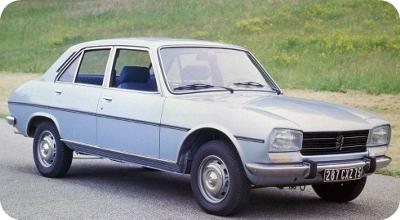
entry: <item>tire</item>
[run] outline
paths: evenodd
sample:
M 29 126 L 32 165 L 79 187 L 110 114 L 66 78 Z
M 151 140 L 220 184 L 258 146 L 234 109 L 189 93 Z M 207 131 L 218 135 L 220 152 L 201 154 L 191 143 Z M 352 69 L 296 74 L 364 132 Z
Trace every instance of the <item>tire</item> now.
M 195 154 L 191 167 L 191 186 L 193 194 L 201 208 L 208 213 L 216 215 L 225 216 L 233 214 L 239 211 L 247 202 L 249 194 L 250 185 L 244 170 L 240 159 L 236 152 L 232 150 L 231 146 L 226 141 L 218 140 L 214 140 L 203 144 Z M 216 195 L 210 195 L 214 193 L 207 193 L 214 190 L 208 190 L 207 186 L 216 186 L 215 189 L 219 189 Z M 227 181 L 217 181 L 224 179 L 219 177 L 227 177 L 228 175 Z
M 367 178 L 365 177 L 363 178 L 358 180 L 354 180 L 345 182 L 335 183 L 324 183 L 312 185 L 312 187 L 318 196 L 323 199 L 329 201 L 342 203 L 351 201 L 358 197 L 361 193 L 366 183 Z
M 46 177 L 54 178 L 66 176 L 65 175 L 71 166 L 73 154 L 73 151 L 67 147 L 64 143 L 60 141 L 60 136 L 56 128 L 53 123 L 49 122 L 43 122 L 38 125 L 35 131 L 34 135 L 33 148 L 33 154 L 34 160 L 36 167 L 40 174 Z

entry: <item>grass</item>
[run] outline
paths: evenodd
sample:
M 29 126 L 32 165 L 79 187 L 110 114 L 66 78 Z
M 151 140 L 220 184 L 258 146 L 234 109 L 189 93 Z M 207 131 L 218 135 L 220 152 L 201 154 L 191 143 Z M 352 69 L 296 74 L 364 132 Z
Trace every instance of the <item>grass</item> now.
M 278 83 L 285 88 L 290 88 L 335 91 L 361 90 L 371 94 L 400 94 L 400 20 L 395 9 L 389 4 L 383 1 L 371 0 L 342 0 L 334 1 L 312 0 L 297 1 L 293 0 L 211 1 L 207 0 L 169 1 L 143 0 L 132 1 L 126 0 L 106 0 L 102 1 L 86 0 L 23 0 L 9 5 L 0 20 L 0 71 L 17 72 L 44 72 L 66 48 L 79 42 L 105 38 L 150 36 L 204 39 L 242 45 L 251 50 L 260 60 Z
M 348 91 L 347 93 L 335 92 L 318 92 L 307 90 L 295 90 L 289 89 L 284 91 L 290 96 L 320 100 L 347 105 L 374 112 L 385 117 L 391 122 L 392 128 L 392 138 L 391 147 L 389 148 L 388 155 L 392 157 L 393 161 L 388 167 L 378 170 L 378 173 L 399 177 L 400 177 L 400 148 L 398 147 L 400 144 L 400 94 L 394 95 L 372 95 L 357 91 Z M 38 78 L 39 74 L 8 73 L 0 72 L 0 76 L 3 80 L 0 81 L 0 117 L 4 117 L 8 113 L 6 100 L 12 90 L 26 81 Z

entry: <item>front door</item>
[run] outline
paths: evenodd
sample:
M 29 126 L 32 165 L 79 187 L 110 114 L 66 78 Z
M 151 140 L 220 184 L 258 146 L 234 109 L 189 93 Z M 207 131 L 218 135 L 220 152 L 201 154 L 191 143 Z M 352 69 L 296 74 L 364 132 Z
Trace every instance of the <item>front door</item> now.
M 97 114 L 97 143 L 99 147 L 108 149 L 113 151 L 131 154 L 144 157 L 155 158 L 159 157 L 159 127 L 164 99 L 157 90 L 157 83 L 153 71 L 148 51 L 144 50 L 124 48 L 115 48 L 114 62 L 111 71 L 109 86 L 104 87 L 100 97 Z

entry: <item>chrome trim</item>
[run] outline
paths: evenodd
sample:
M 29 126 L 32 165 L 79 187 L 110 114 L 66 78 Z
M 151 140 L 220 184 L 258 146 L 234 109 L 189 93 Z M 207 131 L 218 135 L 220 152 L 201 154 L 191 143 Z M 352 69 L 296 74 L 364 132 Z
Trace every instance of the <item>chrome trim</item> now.
M 94 88 L 102 88 L 102 85 L 89 84 L 81 83 L 64 82 L 60 81 L 57 81 L 53 84 L 64 84 L 69 85 L 80 86 Z
M 84 114 L 98 117 L 109 118 L 113 119 L 118 120 L 136 123 L 144 124 L 148 125 L 161 127 L 178 130 L 184 131 L 188 131 L 191 129 L 182 127 L 164 124 L 163 124 L 156 122 L 152 122 L 134 119 L 128 118 L 119 117 L 115 116 L 96 113 L 77 110 L 68 109 L 64 108 L 34 104 L 25 103 L 17 102 L 8 102 L 8 104 L 24 105 L 29 106 L 40 108 L 51 109 L 69 112 L 71 113 Z
M 265 141 L 261 139 L 252 138 L 248 137 L 240 136 L 234 136 L 237 140 L 244 141 L 259 143 L 265 143 Z
M 186 132 L 190 130 L 189 128 L 179 127 L 171 125 L 165 124 L 160 124 L 160 127 L 165 128 L 173 129 L 175 130 L 186 131 Z
M 253 174 L 258 176 L 273 177 L 304 177 L 309 174 L 310 167 L 303 164 L 302 163 L 298 164 L 290 164 L 278 165 L 251 163 L 247 163 L 249 164 L 246 164 L 247 169 Z
M 129 92 L 135 94 L 162 94 L 158 91 L 146 91 L 142 90 L 126 89 L 114 87 L 104 87 L 104 89 L 118 91 L 125 92 Z
M 8 102 L 8 104 L 21 105 L 29 106 L 34 107 L 40 108 L 51 109 L 63 111 L 72 113 L 76 113 L 89 115 L 96 116 L 96 113 L 92 112 L 88 112 L 84 111 L 76 110 L 69 109 L 57 107 L 42 105 L 38 104 L 34 104 L 18 102 Z
M 60 68 L 58 69 L 56 77 L 54 78 L 54 82 L 62 82 L 58 80 L 64 73 L 69 66 L 77 59 L 79 59 L 79 57 L 81 54 L 81 52 L 79 51 L 74 51 L 67 60 L 64 61 L 64 62 Z M 72 83 L 71 81 L 70 83 Z
M 250 173 L 254 175 L 266 177 L 296 177 L 307 178 L 310 174 L 312 170 L 312 164 L 310 163 L 315 163 L 317 175 L 326 169 L 336 169 L 365 167 L 369 170 L 371 168 L 372 162 L 370 158 L 361 158 L 361 159 L 342 161 L 330 162 L 308 162 L 285 164 L 273 164 L 251 163 L 247 163 L 246 166 Z M 387 166 L 391 162 L 391 158 L 385 156 L 381 156 L 376 158 L 376 168 L 381 168 Z
M 97 113 L 96 116 L 101 118 L 105 118 L 117 120 L 122 121 L 130 122 L 142 124 L 153 126 L 161 126 L 160 123 L 145 121 L 134 119 L 121 117 L 109 115 L 106 115 Z
M 333 154 L 315 155 L 302 155 L 303 159 L 317 159 L 322 158 L 339 157 L 345 157 L 362 156 L 366 156 L 368 155 L 368 151 L 363 151 L 365 152 L 355 152 L 351 153 Z
M 385 156 L 380 156 L 382 157 L 377 157 L 376 160 L 376 167 L 377 169 L 385 167 L 389 165 L 389 163 L 393 160 L 389 157 Z
M 173 163 L 176 164 L 176 161 L 169 160 L 165 160 L 157 158 L 140 155 L 126 152 L 117 150 L 110 149 L 105 147 L 102 147 L 97 145 L 93 145 L 71 140 L 65 139 L 62 138 L 61 141 L 84 146 L 98 149 L 102 150 L 106 150 L 112 152 L 118 153 L 131 156 L 138 157 L 146 159 L 155 160 L 169 163 Z
M 115 53 L 116 49 L 114 45 L 113 47 L 111 47 L 110 53 L 108 58 L 104 74 L 102 86 L 104 88 L 108 87 L 110 83 L 110 80 L 112 69 L 114 65 Z
M 18 102 L 8 102 L 8 104 L 23 105 L 41 108 L 52 109 L 63 111 L 80 114 L 85 114 L 98 117 L 109 118 L 117 120 L 126 121 L 136 123 L 138 123 L 165 128 L 173 129 L 175 130 L 186 131 L 186 132 L 190 130 L 190 128 L 181 127 L 167 124 L 163 124 L 155 122 L 152 122 L 134 119 L 128 118 L 124 118 L 115 116 L 100 114 L 92 112 L 88 112 L 63 108 L 50 106 L 35 104 L 26 103 Z M 239 140 L 253 142 L 260 143 L 264 143 L 264 140 L 246 137 L 238 136 L 234 136 Z
M 75 56 L 77 52 L 75 51 L 73 51 L 68 57 L 59 67 L 56 71 L 58 73 L 63 69 L 65 65 L 67 65 L 72 58 L 74 58 L 74 56 Z
M 74 84 L 82 84 L 80 83 L 76 83 L 76 79 L 79 71 L 81 67 L 82 62 L 84 55 L 86 52 L 86 50 L 83 50 L 79 53 L 79 57 L 76 58 L 78 62 L 77 67 L 75 70 L 75 72 L 71 83 Z M 62 71 L 65 72 L 67 70 L 70 65 L 72 65 L 72 61 L 67 68 L 66 66 L 66 68 Z M 100 85 L 88 84 L 83 84 L 86 85 L 94 86 L 98 86 Z M 60 74 L 60 78 L 62 75 L 64 74 Z M 104 76 L 103 78 L 103 84 L 104 82 Z M 111 51 L 111 48 L 110 49 Z
M 321 164 L 317 164 L 317 172 L 321 172 L 326 169 L 336 169 L 351 168 L 355 167 L 356 168 L 360 167 L 369 166 L 370 165 L 370 161 L 364 160 L 358 160 L 360 161 L 355 161 L 340 163 L 333 163 Z
M 16 118 L 12 116 L 6 116 L 5 118 L 8 124 L 14 126 L 16 123 Z

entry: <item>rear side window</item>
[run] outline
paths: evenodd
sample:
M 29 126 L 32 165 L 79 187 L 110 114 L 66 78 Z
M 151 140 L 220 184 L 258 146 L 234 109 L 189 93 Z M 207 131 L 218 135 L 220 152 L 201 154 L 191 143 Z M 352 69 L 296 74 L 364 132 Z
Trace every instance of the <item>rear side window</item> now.
M 83 55 L 81 63 L 75 81 L 77 83 L 97 85 L 102 85 L 109 55 L 111 49 L 100 49 L 94 50 L 86 51 Z
M 70 64 L 64 72 L 59 78 L 58 81 L 65 82 L 72 82 L 78 66 L 79 61 L 79 57 L 78 57 Z

